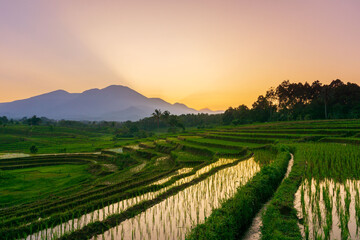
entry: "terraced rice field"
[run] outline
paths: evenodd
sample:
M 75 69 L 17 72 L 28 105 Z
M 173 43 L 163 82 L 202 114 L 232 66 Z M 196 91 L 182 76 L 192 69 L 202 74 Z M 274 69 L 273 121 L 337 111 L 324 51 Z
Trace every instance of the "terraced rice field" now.
M 360 121 L 342 121 L 321 121 L 256 124 L 237 127 L 221 127 L 173 135 L 161 135 L 161 138 L 145 139 L 122 147 L 103 149 L 98 152 L 78 154 L 14 155 L 3 152 L 0 156 L 0 239 L 242 239 L 249 228 L 257 229 L 252 239 L 359 239 L 358 231 L 360 224 L 360 199 L 359 195 L 360 167 Z M 33 189 L 27 189 L 28 196 L 20 195 L 25 187 L 36 183 Z M 290 152 L 295 157 L 289 166 Z M 57 184 L 46 184 L 45 179 Z M 253 223 L 262 227 L 254 228 Z
M 211 213 L 213 209 L 220 207 L 221 202 L 233 196 L 237 188 L 245 184 L 255 174 L 260 170 L 260 165 L 251 159 L 240 162 L 236 165 L 219 171 L 202 181 L 183 190 L 148 209 L 135 217 L 126 220 L 114 228 L 112 228 L 103 234 L 94 237 L 94 239 L 109 239 L 113 238 L 120 239 L 184 239 L 188 230 L 196 225 L 203 222 Z M 132 229 L 132 231 L 126 231 L 126 229 Z M 212 167 L 208 165 L 206 168 Z

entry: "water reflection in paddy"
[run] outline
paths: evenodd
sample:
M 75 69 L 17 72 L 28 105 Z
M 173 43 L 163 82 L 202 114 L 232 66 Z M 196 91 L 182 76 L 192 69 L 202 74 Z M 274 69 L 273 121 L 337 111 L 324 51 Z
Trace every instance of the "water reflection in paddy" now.
M 149 186 L 156 185 L 160 185 L 165 183 L 171 179 L 172 177 L 191 172 L 194 169 L 192 168 L 184 168 L 177 170 L 174 174 L 170 176 L 159 180 L 155 182 L 150 184 Z
M 185 235 L 191 228 L 200 223 L 204 222 L 205 218 L 209 216 L 214 208 L 220 207 L 221 202 L 233 196 L 238 187 L 242 186 L 260 170 L 260 166 L 252 159 L 240 162 L 237 165 L 221 170 L 202 181 L 185 189 L 150 208 L 133 218 L 126 220 L 116 227 L 109 230 L 103 234 L 95 237 L 97 239 L 185 239 Z
M 100 221 L 104 220 L 107 216 L 115 213 L 119 213 L 137 204 L 142 201 L 151 200 L 173 187 L 178 186 L 191 181 L 197 178 L 201 175 L 210 171 L 212 168 L 222 166 L 222 165 L 232 163 L 238 159 L 227 159 L 223 158 L 196 171 L 196 173 L 184 178 L 178 180 L 169 186 L 154 192 L 149 192 L 133 198 L 123 200 L 92 212 L 87 214 L 85 214 L 78 218 L 75 218 L 64 223 L 41 231 L 27 237 L 26 240 L 36 239 L 40 240 L 46 238 L 51 239 L 56 238 L 64 234 L 83 227 L 92 222 L 96 221 Z M 190 172 L 193 168 L 185 168 L 178 170 L 178 173 L 181 174 Z M 162 184 L 171 179 L 171 177 L 167 177 L 169 178 L 162 179 L 156 182 L 152 184 Z
M 304 224 L 300 226 L 304 237 L 308 236 L 311 239 L 360 239 L 358 232 L 360 227 L 360 199 L 359 194 L 360 184 L 360 180 L 348 180 L 344 183 L 338 183 L 331 179 L 326 179 L 322 181 L 317 181 L 313 179 L 309 181 L 305 179 L 304 183 L 299 188 L 295 196 L 295 207 L 298 213 L 298 217 L 303 220 Z

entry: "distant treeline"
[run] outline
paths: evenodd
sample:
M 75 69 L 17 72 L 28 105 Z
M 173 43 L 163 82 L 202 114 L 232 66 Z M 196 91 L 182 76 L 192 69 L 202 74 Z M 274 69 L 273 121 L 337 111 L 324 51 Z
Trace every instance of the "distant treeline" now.
M 168 111 L 161 112 L 159 109 L 154 112 L 158 111 L 158 115 L 153 114 L 153 115 L 138 121 L 114 122 L 116 121 L 84 121 L 62 120 L 54 120 L 43 117 L 38 117 L 35 115 L 30 118 L 25 117 L 21 119 L 9 119 L 5 116 L 0 117 L 0 127 L 3 127 L 17 125 L 22 125 L 47 127 L 49 131 L 54 131 L 55 128 L 71 128 L 79 130 L 101 133 L 113 133 L 116 138 L 130 138 L 134 137 L 141 138 L 151 136 L 153 135 L 152 131 L 157 130 L 163 131 L 164 128 L 169 132 L 174 132 L 185 131 L 187 127 L 207 128 L 222 125 L 222 115 L 220 114 L 215 115 L 203 114 L 188 114 L 179 116 L 170 114 Z
M 147 132 L 155 130 L 167 128 L 167 131 L 173 133 L 187 130 L 185 129 L 191 127 L 204 128 L 208 128 L 216 126 L 222 125 L 222 114 L 193 114 L 173 115 L 166 111 L 162 114 L 160 110 L 155 110 L 153 116 L 145 118 L 135 122 L 127 121 L 122 124 L 121 128 L 117 129 L 117 136 L 122 137 L 139 136 L 144 137 L 144 131 Z
M 222 114 L 185 114 L 177 116 L 167 111 L 161 112 L 161 109 L 155 109 L 153 115 L 138 121 L 114 122 L 110 121 L 87 121 L 53 120 L 42 117 L 40 118 L 36 116 L 15 120 L 4 117 L 0 117 L 0 125 L 15 124 L 40 125 L 75 128 L 100 132 L 115 133 L 115 137 L 145 137 L 151 135 L 151 131 L 167 128 L 169 132 L 185 131 L 188 127 L 207 128 L 222 125 L 227 125 L 231 124 L 235 125 L 259 122 L 297 120 L 328 119 L 349 119 L 360 118 L 360 88 L 357 84 L 351 83 L 344 84 L 341 80 L 337 79 L 327 85 L 316 81 L 311 84 L 307 83 L 291 83 L 287 80 L 282 82 L 278 87 L 269 89 L 265 95 L 260 95 L 250 108 L 244 105 L 234 108 L 230 107 Z
M 253 103 L 252 108 L 242 105 L 236 108 L 231 107 L 225 111 L 222 117 L 224 125 L 233 124 L 240 124 L 258 122 L 297 120 L 324 119 L 349 119 L 360 118 L 360 88 L 357 84 L 351 83 L 344 84 L 341 80 L 337 79 L 328 84 L 323 84 L 318 81 L 313 82 L 312 84 L 307 83 L 291 83 L 287 80 L 282 82 L 278 87 L 269 89 L 265 95 L 260 95 L 255 103 Z

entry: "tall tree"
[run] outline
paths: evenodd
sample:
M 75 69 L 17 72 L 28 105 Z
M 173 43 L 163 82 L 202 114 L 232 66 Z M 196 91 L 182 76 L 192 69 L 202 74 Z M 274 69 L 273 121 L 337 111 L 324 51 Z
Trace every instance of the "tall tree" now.
M 166 111 L 163 112 L 161 116 L 162 119 L 166 122 L 170 121 L 169 120 L 170 114 L 170 112 L 166 110 Z
M 159 123 L 162 116 L 162 113 L 160 109 L 155 109 L 154 113 L 152 113 L 152 115 L 156 121 L 157 123 L 157 127 L 159 130 Z
M 274 107 L 268 99 L 262 95 L 260 95 L 257 101 L 253 103 L 252 107 L 252 111 L 254 115 L 254 121 L 264 122 L 269 121 L 271 116 L 271 112 L 273 111 Z

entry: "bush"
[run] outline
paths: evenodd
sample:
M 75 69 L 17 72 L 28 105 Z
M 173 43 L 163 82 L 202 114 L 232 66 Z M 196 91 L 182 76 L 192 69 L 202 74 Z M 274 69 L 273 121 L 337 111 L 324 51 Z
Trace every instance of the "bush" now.
M 34 145 L 33 144 L 30 148 L 30 152 L 33 154 L 37 153 L 38 152 L 38 148 Z

